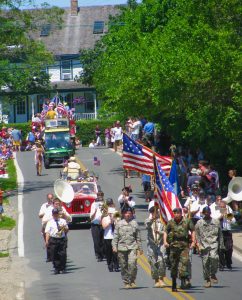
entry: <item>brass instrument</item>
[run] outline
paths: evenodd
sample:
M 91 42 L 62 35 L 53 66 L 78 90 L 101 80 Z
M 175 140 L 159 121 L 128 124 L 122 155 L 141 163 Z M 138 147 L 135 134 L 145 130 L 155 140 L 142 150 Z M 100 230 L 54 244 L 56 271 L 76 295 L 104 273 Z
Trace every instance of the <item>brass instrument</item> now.
M 234 177 L 230 182 L 228 188 L 228 194 L 226 198 L 223 198 L 223 201 L 227 202 L 225 203 L 230 203 L 232 201 L 241 201 L 242 199 L 242 177 Z
M 220 212 L 224 219 L 226 219 L 230 221 L 232 221 L 233 217 L 234 219 L 234 214 L 233 213 L 229 213 L 227 208 L 220 208 Z

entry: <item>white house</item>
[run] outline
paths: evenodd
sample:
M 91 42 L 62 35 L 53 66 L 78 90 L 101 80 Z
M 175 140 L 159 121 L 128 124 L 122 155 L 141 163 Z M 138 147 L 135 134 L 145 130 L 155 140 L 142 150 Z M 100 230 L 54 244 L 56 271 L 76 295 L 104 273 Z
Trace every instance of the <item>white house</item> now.
M 67 102 L 70 108 L 75 108 L 76 119 L 87 118 L 96 118 L 98 109 L 100 105 L 94 87 L 87 87 L 75 81 L 76 78 L 82 70 L 79 53 L 81 49 L 89 49 L 94 47 L 96 41 L 103 35 L 108 32 L 108 25 L 109 15 L 113 15 L 117 14 L 119 10 L 117 6 L 108 5 L 104 6 L 78 7 L 78 0 L 70 0 L 70 8 L 66 8 L 63 17 L 64 22 L 61 29 L 51 28 L 51 24 L 46 24 L 37 32 L 32 32 L 32 38 L 43 41 L 47 49 L 53 53 L 55 58 L 55 64 L 46 66 L 46 72 L 50 75 L 50 79 L 52 88 L 46 94 L 41 94 L 23 95 L 23 100 L 16 103 L 18 104 L 10 104 L 8 120 L 11 123 L 25 122 L 31 119 L 33 113 L 40 112 L 43 104 L 46 98 L 51 99 L 57 94 L 61 101 Z

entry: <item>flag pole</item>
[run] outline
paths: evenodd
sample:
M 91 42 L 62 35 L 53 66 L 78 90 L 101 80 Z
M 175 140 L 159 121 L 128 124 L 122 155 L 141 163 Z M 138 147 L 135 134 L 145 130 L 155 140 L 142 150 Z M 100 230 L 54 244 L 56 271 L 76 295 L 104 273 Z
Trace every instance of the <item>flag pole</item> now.
M 155 156 L 154 157 L 154 175 L 155 173 L 156 175 L 155 170 L 157 170 L 157 168 Z M 167 197 L 167 195 L 168 194 L 164 193 L 168 204 L 171 210 L 172 210 L 171 204 L 170 203 Z M 160 180 L 162 187 L 163 191 L 165 191 L 164 186 L 162 180 Z M 159 176 L 160 178 L 160 175 Z
M 155 155 L 153 152 L 153 170 L 154 174 L 153 178 L 154 184 L 154 194 L 157 193 L 156 177 L 155 165 L 156 161 L 155 159 Z M 161 210 L 160 213 L 160 220 L 164 226 L 165 225 L 167 224 L 165 222 L 161 215 Z M 156 212 L 156 205 L 155 207 L 155 214 Z M 156 203 L 156 201 L 153 202 Z
M 124 168 L 123 171 L 124 169 L 123 176 L 123 187 L 125 187 L 126 186 L 125 177 L 126 170 Z

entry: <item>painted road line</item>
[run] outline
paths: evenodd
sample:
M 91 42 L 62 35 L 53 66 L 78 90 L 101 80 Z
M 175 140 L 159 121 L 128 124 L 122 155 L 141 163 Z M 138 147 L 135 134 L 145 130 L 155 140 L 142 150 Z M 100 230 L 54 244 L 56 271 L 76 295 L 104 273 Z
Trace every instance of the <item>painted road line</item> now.
M 142 259 L 141 256 L 139 256 L 138 261 L 138 263 L 146 273 L 150 276 L 151 276 L 151 271 L 149 267 L 147 265 Z M 164 287 L 159 289 L 164 290 L 167 292 L 172 295 L 172 297 L 176 298 L 178 300 L 182 300 L 186 299 L 182 297 L 179 293 L 173 292 L 172 292 L 170 288 L 166 287 Z
M 23 206 L 23 194 L 24 182 L 24 178 L 21 170 L 18 164 L 17 159 L 16 153 L 14 153 L 14 163 L 16 170 L 17 175 L 18 193 L 17 200 L 18 198 L 18 253 L 19 257 L 24 257 L 24 249 L 23 230 L 24 219 Z
M 194 298 L 186 292 L 178 288 L 178 292 L 182 294 L 186 299 L 191 300 L 195 300 L 195 298 Z M 144 254 L 140 256 L 140 258 L 145 264 L 149 269 L 150 271 L 150 266 L 147 258 Z M 171 285 L 172 284 L 171 280 L 169 280 L 166 276 L 164 280 L 164 281 L 167 285 Z

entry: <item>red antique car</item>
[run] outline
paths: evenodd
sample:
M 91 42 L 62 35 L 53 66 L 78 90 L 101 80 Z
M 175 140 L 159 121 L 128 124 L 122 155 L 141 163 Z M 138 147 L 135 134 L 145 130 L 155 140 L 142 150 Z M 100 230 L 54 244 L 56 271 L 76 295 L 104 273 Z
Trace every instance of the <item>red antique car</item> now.
M 91 205 L 95 200 L 97 197 L 97 193 L 99 189 L 97 184 L 96 181 L 89 182 L 91 181 L 80 181 L 82 182 L 74 181 L 69 182 L 69 183 L 72 187 L 74 191 L 74 199 L 69 203 L 63 203 L 63 205 L 71 216 L 72 220 L 71 224 L 90 223 L 90 213 Z

